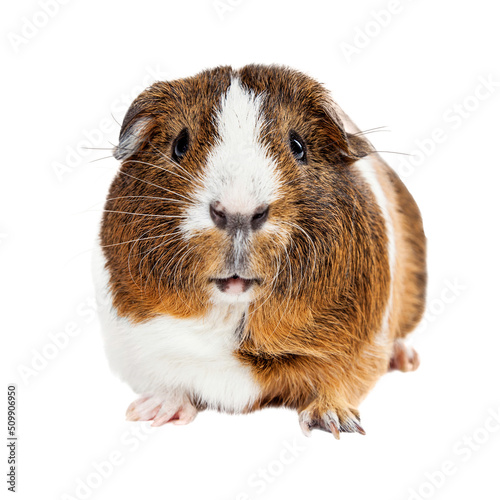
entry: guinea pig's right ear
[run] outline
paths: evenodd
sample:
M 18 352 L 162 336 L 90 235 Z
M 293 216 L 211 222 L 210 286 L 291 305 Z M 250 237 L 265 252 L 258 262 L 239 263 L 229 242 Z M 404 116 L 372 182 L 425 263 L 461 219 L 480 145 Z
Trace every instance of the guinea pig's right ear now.
M 119 144 L 113 149 L 113 154 L 116 159 L 121 161 L 129 158 L 141 150 L 148 142 L 157 126 L 157 122 L 154 115 L 150 113 L 145 102 L 139 97 L 132 104 L 128 110 L 123 121 L 119 137 Z
M 325 125 L 333 144 L 335 144 L 343 158 L 349 161 L 355 161 L 368 155 L 372 152 L 371 144 L 365 139 L 359 135 L 353 134 L 346 132 L 342 118 L 336 110 L 336 106 L 331 99 L 328 98 L 323 101 L 323 111 L 326 116 Z
M 362 158 L 368 155 L 373 152 L 373 149 L 366 139 L 356 134 L 346 133 L 346 135 L 348 146 L 348 151 L 347 158 L 353 160 L 357 160 Z

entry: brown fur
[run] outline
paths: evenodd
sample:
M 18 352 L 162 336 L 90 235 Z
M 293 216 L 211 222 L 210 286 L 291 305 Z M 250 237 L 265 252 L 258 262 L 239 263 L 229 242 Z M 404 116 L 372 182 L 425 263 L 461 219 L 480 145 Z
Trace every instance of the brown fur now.
M 360 135 L 347 134 L 328 92 L 315 81 L 295 71 L 280 67 L 248 66 L 237 72 L 225 66 L 184 80 L 157 83 L 138 97 L 125 117 L 121 140 L 143 119 L 140 131 L 143 142 L 135 151 L 117 150 L 117 156 L 125 159 L 111 187 L 102 224 L 101 239 L 110 272 L 112 293 L 118 314 L 140 323 L 163 313 L 179 317 L 202 317 L 210 307 L 207 281 L 224 269 L 225 258 L 232 251 L 230 238 L 215 228 L 187 242 L 178 236 L 178 223 L 196 185 L 206 157 L 218 137 L 212 119 L 233 75 L 257 94 L 262 93 L 265 122 L 262 138 L 287 182 L 280 200 L 271 206 L 269 216 L 282 230 L 280 239 L 256 234 L 248 265 L 253 274 L 262 278 L 259 297 L 251 304 L 241 332 L 241 346 L 236 356 L 251 367 L 264 395 L 249 411 L 268 406 L 285 406 L 305 412 L 308 427 L 326 428 L 322 420 L 328 411 L 334 411 L 339 419 L 340 430 L 353 431 L 360 421 L 356 408 L 388 366 L 394 339 L 405 336 L 415 326 L 422 314 L 425 289 L 425 239 L 417 206 L 397 175 L 373 152 L 377 174 L 389 203 L 396 239 L 397 254 L 389 337 L 385 343 L 378 340 L 391 286 L 384 219 L 373 194 L 353 163 L 372 151 L 372 145 Z M 187 126 L 194 141 L 179 170 L 169 159 L 173 139 Z M 308 165 L 300 165 L 291 158 L 286 137 L 294 129 L 307 143 Z M 158 203 L 159 196 L 172 199 Z

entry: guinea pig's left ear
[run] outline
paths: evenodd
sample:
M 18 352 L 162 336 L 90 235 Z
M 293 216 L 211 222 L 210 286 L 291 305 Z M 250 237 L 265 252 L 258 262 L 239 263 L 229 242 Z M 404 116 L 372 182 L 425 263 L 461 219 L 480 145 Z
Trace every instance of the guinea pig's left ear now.
M 157 122 L 153 114 L 149 112 L 147 99 L 143 99 L 142 93 L 131 105 L 126 114 L 120 131 L 119 144 L 114 148 L 113 153 L 114 157 L 118 160 L 126 160 L 141 150 L 151 138 L 157 126 Z
M 355 161 L 366 156 L 372 152 L 372 148 L 369 142 L 361 136 L 355 134 L 347 133 L 341 118 L 335 110 L 334 104 L 330 101 L 326 101 L 323 106 L 326 119 L 325 121 L 328 134 L 340 152 L 341 156 L 347 160 Z

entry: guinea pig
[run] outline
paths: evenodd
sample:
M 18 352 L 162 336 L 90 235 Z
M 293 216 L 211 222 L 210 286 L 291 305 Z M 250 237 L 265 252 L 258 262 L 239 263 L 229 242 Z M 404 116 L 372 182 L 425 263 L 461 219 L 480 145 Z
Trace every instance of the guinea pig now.
M 338 439 L 341 432 L 364 432 L 357 407 L 382 375 L 392 369 L 407 371 L 418 368 L 419 358 L 402 340 L 418 324 L 424 309 L 426 281 L 426 242 L 419 209 L 406 187 L 320 83 L 296 70 L 279 66 L 249 65 L 239 70 L 221 66 L 188 78 L 153 84 L 136 98 L 125 116 L 113 156 L 122 163 L 109 189 L 93 263 L 97 295 L 108 305 L 100 310 L 105 347 L 112 369 L 141 396 L 128 407 L 127 419 L 151 421 L 153 426 L 189 423 L 205 408 L 232 413 L 248 413 L 268 407 L 284 407 L 298 411 L 300 426 L 307 436 L 313 428 L 330 432 Z

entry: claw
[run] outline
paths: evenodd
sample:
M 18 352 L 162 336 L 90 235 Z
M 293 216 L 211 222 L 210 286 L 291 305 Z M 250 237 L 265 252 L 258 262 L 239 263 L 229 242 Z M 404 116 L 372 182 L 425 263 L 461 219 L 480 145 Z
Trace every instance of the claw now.
M 331 433 L 332 433 L 334 437 L 338 440 L 340 439 L 340 431 L 335 422 L 334 421 L 330 421 L 329 425 Z
M 341 432 L 366 434 L 359 420 L 359 413 L 356 409 L 334 408 L 324 411 L 315 408 L 314 404 L 299 413 L 299 422 L 301 429 L 306 436 L 309 437 L 313 429 L 319 429 L 331 433 L 339 441 Z
M 365 431 L 361 425 L 359 412 L 356 410 L 350 410 L 350 412 L 352 416 L 350 419 L 353 428 L 352 431 L 354 432 L 358 432 L 359 434 L 366 435 Z
M 366 433 L 365 431 L 358 422 L 354 422 L 354 425 L 358 433 L 363 434 L 361 435 L 366 435 Z
M 306 437 L 310 437 L 311 435 L 311 430 L 309 422 L 310 418 L 310 416 L 309 412 L 304 411 L 300 413 L 299 418 L 299 424 L 301 429 L 303 433 Z
M 299 424 L 303 433 L 306 437 L 310 437 L 311 436 L 311 432 L 310 428 L 308 424 L 304 422 L 303 422 Z

